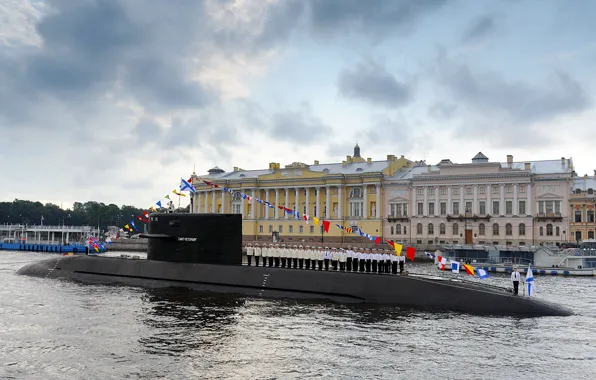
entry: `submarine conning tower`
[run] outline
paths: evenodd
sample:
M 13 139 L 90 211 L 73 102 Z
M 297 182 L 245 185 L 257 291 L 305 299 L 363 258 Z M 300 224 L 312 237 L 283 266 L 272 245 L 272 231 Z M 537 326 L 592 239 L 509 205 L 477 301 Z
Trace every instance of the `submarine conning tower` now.
M 147 259 L 155 261 L 234 265 L 242 265 L 242 220 L 240 214 L 196 214 L 174 213 L 152 213 L 149 217 L 149 233 L 140 235 L 148 239 Z

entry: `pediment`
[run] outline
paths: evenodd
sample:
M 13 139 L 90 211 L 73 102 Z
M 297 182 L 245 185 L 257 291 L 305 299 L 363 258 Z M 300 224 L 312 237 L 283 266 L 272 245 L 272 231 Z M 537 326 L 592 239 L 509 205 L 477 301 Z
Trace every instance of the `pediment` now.
M 539 195 L 535 198 L 542 200 L 554 199 L 559 200 L 563 199 L 563 197 L 559 195 L 551 193 L 547 193 Z
M 407 198 L 399 197 L 396 197 L 392 198 L 387 202 L 392 203 L 409 203 L 409 200 Z

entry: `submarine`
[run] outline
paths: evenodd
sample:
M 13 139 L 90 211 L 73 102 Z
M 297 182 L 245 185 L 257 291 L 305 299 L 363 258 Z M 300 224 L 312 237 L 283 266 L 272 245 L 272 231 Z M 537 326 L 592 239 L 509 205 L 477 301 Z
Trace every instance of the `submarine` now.
M 247 266 L 242 263 L 242 220 L 240 214 L 206 214 L 154 213 L 149 216 L 149 233 L 142 236 L 148 238 L 147 259 L 132 259 L 89 255 L 85 256 L 62 256 L 29 264 L 19 269 L 16 274 L 72 281 L 87 284 L 121 285 L 154 288 L 182 287 L 204 292 L 229 293 L 254 297 L 323 300 L 341 303 L 363 303 L 395 306 L 399 308 L 438 312 L 457 312 L 476 315 L 527 317 L 574 315 L 571 310 L 563 306 L 534 298 L 514 295 L 504 288 L 465 281 L 456 281 L 427 276 L 398 275 Z

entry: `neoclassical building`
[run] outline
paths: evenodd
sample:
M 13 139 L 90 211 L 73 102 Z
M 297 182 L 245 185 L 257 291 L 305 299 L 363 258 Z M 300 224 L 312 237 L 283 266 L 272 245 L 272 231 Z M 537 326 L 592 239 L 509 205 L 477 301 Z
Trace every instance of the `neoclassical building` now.
M 282 168 L 279 163 L 270 163 L 268 169 L 256 170 L 246 170 L 236 167 L 231 171 L 225 171 L 216 167 L 203 176 L 193 175 L 192 181 L 197 191 L 191 201 L 192 213 L 237 213 L 243 215 L 243 234 L 245 240 L 272 240 L 275 235 L 287 242 L 319 242 L 323 239 L 330 242 L 363 242 L 362 238 L 356 234 L 347 234 L 334 225 L 338 224 L 376 236 L 383 235 L 384 213 L 382 185 L 384 178 L 412 166 L 412 162 L 401 156 L 388 155 L 386 160 L 374 161 L 360 157 L 360 147 L 356 145 L 352 156 L 347 156 L 345 161 L 338 163 L 321 163 L 316 160 L 311 164 L 295 162 Z M 329 232 L 323 236 L 321 228 L 316 228 L 312 220 L 307 223 L 277 207 L 271 208 L 264 204 L 253 201 L 249 202 L 242 198 L 242 193 L 273 204 L 296 210 L 303 214 L 328 220 L 332 223 Z M 221 187 L 215 189 L 205 185 L 201 179 L 215 183 Z M 223 191 L 223 187 L 231 189 L 233 194 Z
M 385 237 L 404 242 L 423 244 L 488 244 L 511 245 L 554 244 L 567 240 L 569 211 L 568 203 L 573 175 L 572 159 L 519 162 L 513 162 L 513 156 L 508 155 L 506 162 L 491 162 L 483 153 L 478 153 L 470 163 L 456 164 L 447 159 L 434 166 L 427 165 L 421 162 L 385 177 L 383 185 L 387 222 L 384 229 Z
M 572 188 L 572 192 L 570 196 L 570 209 L 571 213 L 570 220 L 570 240 L 578 243 L 585 239 L 594 239 L 595 235 L 596 227 L 595 211 L 596 203 L 595 193 L 596 189 L 596 169 L 593 177 L 585 175 L 582 177 L 576 177 L 573 181 Z

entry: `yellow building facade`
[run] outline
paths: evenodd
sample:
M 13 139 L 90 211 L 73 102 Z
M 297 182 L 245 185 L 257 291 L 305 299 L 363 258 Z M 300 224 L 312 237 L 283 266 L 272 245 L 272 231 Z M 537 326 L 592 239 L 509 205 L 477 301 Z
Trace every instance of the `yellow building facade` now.
M 282 241 L 286 243 L 329 242 L 340 243 L 366 242 L 357 234 L 349 234 L 335 225 L 337 224 L 377 236 L 383 236 L 383 178 L 411 166 L 412 162 L 401 156 L 388 155 L 386 160 L 374 161 L 361 157 L 360 148 L 356 144 L 353 156 L 346 156 L 346 160 L 340 163 L 323 164 L 315 160 L 312 165 L 296 162 L 282 167 L 279 163 L 271 162 L 268 169 L 258 170 L 246 170 L 236 167 L 230 173 L 216 167 L 203 176 L 192 175 L 192 183 L 197 191 L 192 197 L 191 213 L 237 213 L 243 215 L 243 239 L 249 241 Z M 313 216 L 330 222 L 329 233 L 323 233 L 322 228 L 314 225 Z M 300 219 L 286 212 L 283 208 L 299 211 Z M 218 189 L 207 185 L 202 180 L 217 184 Z M 303 215 L 308 215 L 309 223 L 304 220 Z M 253 197 L 249 202 L 243 195 Z
M 583 177 L 576 177 L 573 182 L 572 193 L 570 196 L 571 214 L 569 226 L 570 235 L 569 240 L 579 243 L 586 239 L 594 239 L 596 230 L 596 221 L 595 217 L 596 207 L 596 200 L 595 196 L 596 186 L 596 172 L 594 177 L 585 176 Z

